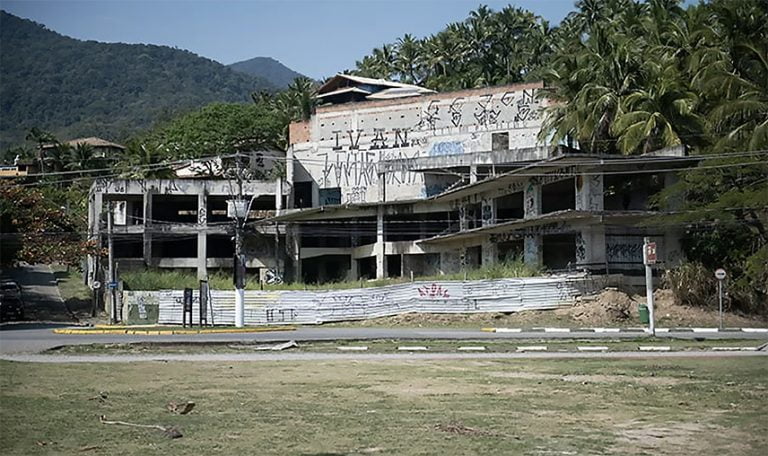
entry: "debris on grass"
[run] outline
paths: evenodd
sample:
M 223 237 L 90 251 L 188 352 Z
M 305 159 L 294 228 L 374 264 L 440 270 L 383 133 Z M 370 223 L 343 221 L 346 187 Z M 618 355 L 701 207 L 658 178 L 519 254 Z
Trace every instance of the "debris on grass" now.
M 232 344 L 228 345 L 229 348 L 236 349 L 245 349 L 261 351 L 279 351 L 288 349 L 293 348 L 298 348 L 299 346 L 295 340 L 292 340 L 287 342 L 276 344 L 255 345 L 249 344 Z
M 99 402 L 106 402 L 106 401 L 108 397 L 108 393 L 104 391 L 100 391 L 97 395 L 94 396 L 89 398 L 88 400 L 95 400 Z
M 435 429 L 439 431 L 449 433 L 462 435 L 483 436 L 498 436 L 498 434 L 480 429 L 465 426 L 462 422 L 453 421 L 455 422 L 443 423 L 435 425 Z
M 166 406 L 167 410 L 172 413 L 176 414 L 185 415 L 191 412 L 195 406 L 195 402 L 190 401 L 184 402 L 180 402 L 178 403 L 174 401 L 169 401 Z
M 133 427 L 150 429 L 154 429 L 162 431 L 163 435 L 171 439 L 181 438 L 183 435 L 180 430 L 180 429 L 174 426 L 149 425 L 143 424 L 139 424 L 121 421 L 115 421 L 107 420 L 105 415 L 101 415 L 99 419 L 102 424 L 113 425 L 117 425 Z

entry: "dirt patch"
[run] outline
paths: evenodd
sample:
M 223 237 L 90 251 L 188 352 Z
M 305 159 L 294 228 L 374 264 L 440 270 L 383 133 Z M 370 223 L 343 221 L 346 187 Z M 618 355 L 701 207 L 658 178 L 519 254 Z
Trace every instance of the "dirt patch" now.
M 617 433 L 617 443 L 614 447 L 614 451 L 618 454 L 658 454 L 662 455 L 693 454 L 701 452 L 712 451 L 712 445 L 711 436 L 716 435 L 718 450 L 723 454 L 746 454 L 751 447 L 742 443 L 742 432 L 699 421 L 692 421 L 668 423 L 662 425 L 642 423 L 633 421 L 619 426 Z
M 465 426 L 465 425 L 459 422 L 453 422 L 449 423 L 443 423 L 435 425 L 435 429 L 439 431 L 453 434 L 473 436 L 494 436 L 498 435 L 498 434 L 480 429 Z
M 426 379 L 415 379 L 402 382 L 394 382 L 380 383 L 370 387 L 368 389 L 376 392 L 394 395 L 406 398 L 432 396 L 459 395 L 517 395 L 529 392 L 533 390 L 533 388 L 511 386 L 509 385 L 465 383 L 459 391 L 453 382 L 448 380 L 444 382 Z
M 568 382 L 585 384 L 586 383 L 631 383 L 650 386 L 670 386 L 682 383 L 681 379 L 670 377 L 641 377 L 635 376 L 613 375 L 596 374 L 592 375 L 574 374 L 559 375 L 555 374 L 528 372 L 490 372 L 487 374 L 493 377 L 511 378 L 533 380 L 558 380 Z
M 598 295 L 582 300 L 573 306 L 555 310 L 556 314 L 568 317 L 579 324 L 586 325 L 610 325 L 627 322 L 633 315 L 633 309 L 636 316 L 639 303 L 626 294 L 615 289 L 607 289 Z

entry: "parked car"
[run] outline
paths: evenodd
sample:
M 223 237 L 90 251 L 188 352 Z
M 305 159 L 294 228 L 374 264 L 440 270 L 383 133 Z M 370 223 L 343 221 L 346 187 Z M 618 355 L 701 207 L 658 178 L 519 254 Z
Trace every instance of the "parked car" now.
M 7 296 L 13 296 L 17 297 L 21 300 L 21 288 L 18 283 L 12 280 L 2 280 L 0 283 L 0 295 Z
M 12 318 L 19 320 L 24 319 L 24 306 L 20 297 L 9 294 L 0 294 L 0 321 L 6 321 Z

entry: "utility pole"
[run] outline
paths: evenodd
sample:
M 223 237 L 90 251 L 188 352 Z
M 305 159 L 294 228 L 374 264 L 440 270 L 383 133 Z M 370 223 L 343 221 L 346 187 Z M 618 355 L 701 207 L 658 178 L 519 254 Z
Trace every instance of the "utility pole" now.
M 232 205 L 234 214 L 235 242 L 234 274 L 235 294 L 235 327 L 244 327 L 244 305 L 245 265 L 243 261 L 242 249 L 243 239 L 243 229 L 248 216 L 248 212 L 250 208 L 250 203 L 246 207 L 243 191 L 243 178 L 241 170 L 240 155 L 235 156 L 236 162 L 236 176 L 238 187 L 238 194 Z
M 117 322 L 116 313 L 116 298 L 115 275 L 114 253 L 113 230 L 113 203 L 111 200 L 108 204 L 108 269 L 108 284 L 110 295 L 110 322 L 113 324 Z

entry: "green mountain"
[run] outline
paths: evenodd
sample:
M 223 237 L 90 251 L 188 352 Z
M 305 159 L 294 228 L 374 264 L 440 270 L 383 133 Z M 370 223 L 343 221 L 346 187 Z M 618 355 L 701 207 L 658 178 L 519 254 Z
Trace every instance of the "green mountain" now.
M 267 57 L 256 57 L 251 59 L 231 64 L 228 67 L 240 73 L 246 74 L 263 78 L 275 86 L 282 89 L 286 88 L 295 78 L 303 76 L 299 73 L 292 70 L 273 58 Z
M 60 138 L 94 136 L 119 141 L 157 122 L 215 101 L 230 102 L 248 102 L 250 93 L 260 90 L 276 90 L 275 86 L 261 78 L 236 72 L 222 64 L 187 51 L 164 46 L 83 41 L 60 35 L 34 22 L 0 11 L 0 150 L 22 143 L 27 132 L 32 126 L 50 131 Z

